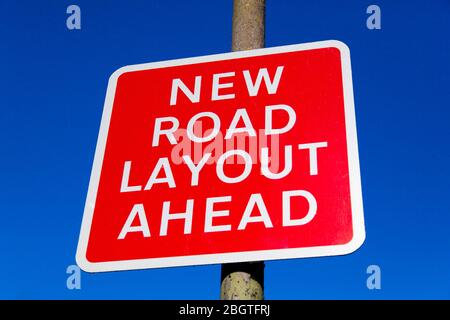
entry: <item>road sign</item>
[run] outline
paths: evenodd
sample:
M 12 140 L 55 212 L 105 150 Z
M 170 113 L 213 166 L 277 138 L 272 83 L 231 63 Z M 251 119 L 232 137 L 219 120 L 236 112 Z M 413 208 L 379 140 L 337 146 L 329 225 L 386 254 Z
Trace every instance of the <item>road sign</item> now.
M 77 262 L 82 269 L 89 272 L 321 256 L 346 254 L 354 251 L 363 243 L 365 236 L 349 50 L 345 44 L 336 40 L 303 44 L 128 66 L 114 72 L 109 82 L 85 208 L 77 253 Z

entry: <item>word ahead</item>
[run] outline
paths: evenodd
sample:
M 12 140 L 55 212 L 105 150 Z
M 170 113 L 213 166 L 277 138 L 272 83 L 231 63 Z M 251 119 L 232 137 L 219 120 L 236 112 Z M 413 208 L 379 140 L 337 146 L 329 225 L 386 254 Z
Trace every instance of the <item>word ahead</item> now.
M 122 67 L 110 77 L 84 215 L 77 254 L 77 262 L 83 270 L 89 272 L 320 256 L 345 254 L 355 251 L 365 238 L 349 50 L 343 43 L 335 41 L 313 43 Z

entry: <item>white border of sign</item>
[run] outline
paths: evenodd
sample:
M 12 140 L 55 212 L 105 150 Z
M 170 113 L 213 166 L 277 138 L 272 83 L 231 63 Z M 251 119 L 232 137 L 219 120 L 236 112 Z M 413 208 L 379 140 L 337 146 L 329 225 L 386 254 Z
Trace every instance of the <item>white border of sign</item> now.
M 213 264 L 252 261 L 314 257 L 349 254 L 358 249 L 365 240 L 365 233 L 360 175 L 352 80 L 349 48 L 342 42 L 335 40 L 330 40 L 310 43 L 282 46 L 182 59 L 126 66 L 119 69 L 112 74 L 109 80 L 100 128 L 85 206 L 76 257 L 77 264 L 86 272 L 98 272 L 179 266 Z M 342 245 L 267 250 L 171 257 L 102 262 L 91 262 L 87 260 L 86 253 L 95 204 L 104 155 L 117 81 L 120 75 L 127 72 L 216 61 L 299 51 L 333 47 L 339 49 L 341 54 L 346 130 L 350 185 L 351 206 L 353 223 L 353 237 L 351 241 Z

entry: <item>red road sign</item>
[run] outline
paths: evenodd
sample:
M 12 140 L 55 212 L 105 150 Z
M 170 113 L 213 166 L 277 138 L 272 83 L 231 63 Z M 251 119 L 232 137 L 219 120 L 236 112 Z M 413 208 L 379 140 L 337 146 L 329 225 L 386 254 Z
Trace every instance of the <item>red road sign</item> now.
M 353 252 L 363 243 L 365 237 L 349 51 L 346 45 L 337 41 L 320 42 L 129 66 L 117 70 L 110 78 L 85 208 L 76 260 L 82 269 L 91 272 L 189 265 L 335 255 Z

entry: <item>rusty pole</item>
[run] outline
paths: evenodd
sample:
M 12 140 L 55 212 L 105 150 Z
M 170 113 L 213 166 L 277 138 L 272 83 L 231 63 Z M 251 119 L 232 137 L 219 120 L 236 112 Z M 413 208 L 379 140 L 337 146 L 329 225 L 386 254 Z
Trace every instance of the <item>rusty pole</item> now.
M 251 50 L 249 49 L 263 48 L 265 44 L 265 0 L 234 0 L 233 7 L 232 32 L 232 51 Z M 223 264 L 221 272 L 221 294 L 220 296 L 222 300 L 261 300 L 265 297 L 263 291 L 264 285 L 264 261 L 256 262 Z
M 265 0 L 234 0 L 233 8 L 232 33 L 232 51 L 238 51 L 263 48 L 265 44 Z

